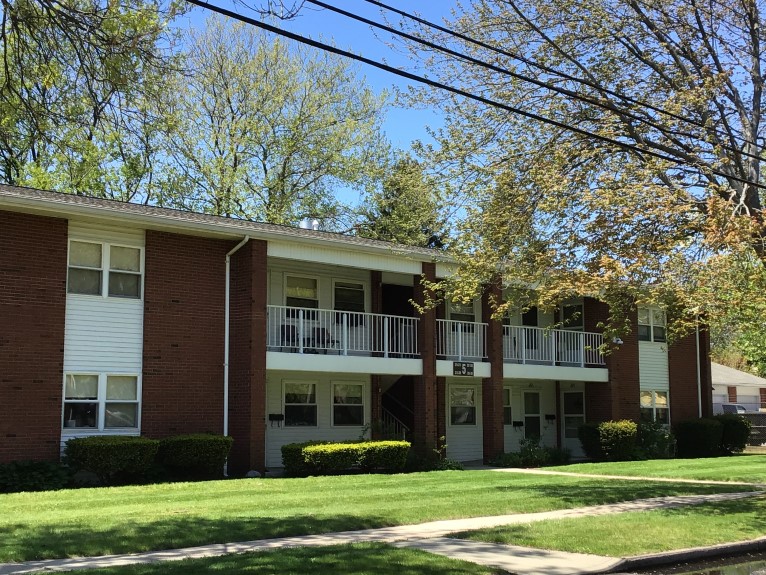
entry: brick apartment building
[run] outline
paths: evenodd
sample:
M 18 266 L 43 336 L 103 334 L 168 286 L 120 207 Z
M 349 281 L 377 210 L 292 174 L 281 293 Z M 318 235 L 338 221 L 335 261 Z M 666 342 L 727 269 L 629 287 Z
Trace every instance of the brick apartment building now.
M 450 458 L 473 461 L 518 449 L 520 439 L 531 436 L 578 452 L 577 427 L 585 421 L 646 417 L 670 423 L 711 413 L 709 345 L 705 331 L 667 347 L 664 316 L 658 309 L 640 308 L 633 319 L 637 328 L 606 358 L 596 351 L 603 339 L 596 326 L 609 314 L 605 304 L 590 298 L 564 302 L 557 314 L 579 318 L 560 331 L 547 329 L 557 317 L 535 309 L 498 321 L 490 320 L 489 295 L 471 305 L 448 305 L 417 315 L 410 301 L 423 301 L 421 277 L 438 278 L 450 273 L 452 263 L 437 252 L 341 235 L 0 185 L 0 461 L 57 458 L 68 438 L 101 434 L 161 436 L 191 432 L 227 433 L 235 438 L 229 468 L 235 472 L 281 466 L 281 444 L 312 439 L 351 440 L 366 432 L 400 434 L 429 447 L 445 436 Z

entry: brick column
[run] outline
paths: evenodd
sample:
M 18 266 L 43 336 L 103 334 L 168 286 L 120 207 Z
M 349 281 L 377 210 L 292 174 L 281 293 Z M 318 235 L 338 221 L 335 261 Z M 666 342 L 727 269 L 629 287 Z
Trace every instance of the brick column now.
M 637 421 L 639 416 L 639 397 L 640 393 L 637 324 L 637 311 L 633 309 L 630 316 L 632 332 L 622 336 L 623 345 L 614 347 L 612 353 L 606 357 L 606 365 L 609 371 L 609 384 L 590 382 L 585 383 L 586 399 L 586 416 L 588 421 L 600 421 L 626 419 Z M 584 298 L 584 326 L 586 331 L 601 331 L 597 327 L 598 322 L 608 322 L 609 310 L 606 304 L 592 298 Z
M 416 449 L 429 450 L 436 447 L 437 431 L 437 411 L 443 407 L 437 405 L 436 374 L 436 309 L 428 309 L 420 317 L 418 324 L 418 347 L 422 360 L 423 372 L 421 376 L 413 378 L 414 384 L 414 411 L 413 442 Z M 414 297 L 415 302 L 422 305 L 425 301 L 426 292 L 422 282 L 422 276 L 415 276 Z M 436 276 L 434 263 L 424 262 L 422 266 L 422 275 L 426 280 L 435 281 Z
M 63 362 L 65 324 L 68 220 L 0 211 L 0 358 L 0 458 L 0 462 L 19 460 L 51 460 L 59 458 L 62 418 Z
M 669 383 L 670 390 L 669 395 L 671 418 L 671 422 L 675 423 L 686 420 L 697 418 L 699 413 L 697 350 L 696 332 L 693 332 L 674 342 L 668 349 Z M 703 415 L 712 413 L 712 388 L 709 375 L 709 342 L 707 330 L 701 329 L 699 334 L 700 378 L 702 393 L 702 409 Z
M 482 380 L 482 413 L 483 435 L 483 453 L 485 462 L 503 453 L 504 449 L 503 398 L 503 355 L 502 351 L 503 333 L 502 321 L 491 318 L 493 311 L 493 301 L 496 305 L 502 300 L 502 291 L 499 279 L 486 287 L 482 295 L 482 320 L 488 322 L 486 346 L 488 359 L 490 364 L 490 377 Z
M 263 471 L 265 467 L 265 413 L 266 391 L 267 275 L 267 241 L 251 240 L 231 257 L 230 331 L 229 386 L 229 433 L 235 439 L 229 461 L 229 471 L 239 475 L 251 469 Z

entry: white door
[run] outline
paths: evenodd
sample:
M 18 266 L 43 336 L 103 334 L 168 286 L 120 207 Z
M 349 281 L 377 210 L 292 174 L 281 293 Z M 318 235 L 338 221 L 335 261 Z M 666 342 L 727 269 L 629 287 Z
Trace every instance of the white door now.
M 562 432 L 562 447 L 569 450 L 573 457 L 583 457 L 584 455 L 578 436 L 578 430 L 581 425 L 585 423 L 584 396 L 584 391 L 564 391 L 562 394 L 562 415 L 563 419 Z

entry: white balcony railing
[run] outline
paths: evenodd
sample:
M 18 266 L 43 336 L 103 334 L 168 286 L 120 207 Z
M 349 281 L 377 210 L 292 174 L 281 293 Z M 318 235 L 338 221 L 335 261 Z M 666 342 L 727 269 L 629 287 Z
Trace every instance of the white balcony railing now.
M 476 360 L 481 361 L 487 357 L 485 344 L 486 340 L 487 324 L 475 322 L 467 322 L 438 319 L 437 324 L 437 355 L 449 359 L 466 360 Z
M 503 357 L 505 362 L 511 362 L 556 365 L 569 365 L 583 367 L 587 365 L 605 365 L 604 359 L 597 349 L 603 344 L 603 334 L 563 330 L 552 330 L 534 327 L 516 326 L 503 326 Z
M 395 357 L 415 357 L 419 354 L 417 346 L 417 318 L 377 314 L 281 306 L 268 306 L 267 345 L 269 350 L 296 353 L 333 353 L 344 355 Z

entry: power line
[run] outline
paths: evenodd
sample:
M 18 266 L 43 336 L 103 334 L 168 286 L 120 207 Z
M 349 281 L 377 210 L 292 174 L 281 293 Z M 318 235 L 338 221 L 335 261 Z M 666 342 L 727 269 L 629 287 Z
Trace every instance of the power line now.
M 688 164 L 680 159 L 604 136 L 549 118 L 545 117 L 478 95 L 393 67 L 383 63 L 277 27 L 201 0 L 185 0 L 190 3 L 228 17 L 304 44 L 360 62 L 413 81 L 424 84 L 494 107 L 537 121 L 558 127 L 564 130 L 582 135 L 590 139 L 597 140 L 637 154 L 651 156 L 678 165 Z M 759 184 L 733 175 L 710 169 L 711 174 L 752 186 L 766 189 L 766 185 Z
M 634 105 L 640 106 L 683 122 L 691 124 L 703 129 L 707 128 L 704 124 L 693 119 L 675 113 L 646 102 L 636 99 L 621 93 L 599 85 L 587 79 L 577 77 L 536 62 L 522 55 L 505 50 L 427 20 L 413 14 L 386 4 L 378 0 L 364 0 L 364 1 L 460 39 L 464 41 L 518 61 L 564 79 L 584 85 Z M 715 135 L 726 139 L 737 139 L 748 145 L 758 147 L 758 144 L 740 136 L 729 135 L 716 130 Z M 764 160 L 760 156 L 754 155 L 732 147 L 728 145 L 723 145 L 724 148 L 758 160 Z

